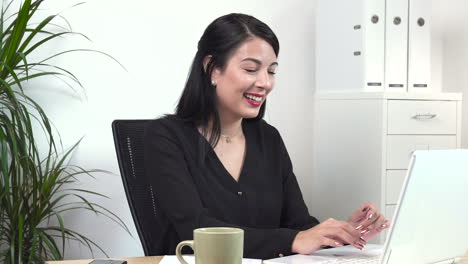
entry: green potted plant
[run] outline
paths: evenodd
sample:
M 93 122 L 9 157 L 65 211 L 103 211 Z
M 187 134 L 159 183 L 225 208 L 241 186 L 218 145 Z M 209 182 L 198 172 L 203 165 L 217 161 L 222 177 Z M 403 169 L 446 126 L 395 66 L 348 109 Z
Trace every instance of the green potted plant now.
M 84 245 L 91 250 L 95 247 L 102 249 L 87 237 L 68 228 L 62 217 L 64 213 L 73 210 L 90 210 L 99 215 L 107 216 L 128 231 L 124 223 L 114 214 L 100 205 L 89 200 L 89 196 L 104 196 L 96 192 L 75 188 L 71 185 L 81 176 L 90 176 L 94 171 L 86 170 L 77 166 L 68 165 L 67 161 L 76 145 L 66 151 L 62 151 L 58 131 L 54 131 L 50 120 L 39 104 L 29 97 L 24 85 L 27 81 L 29 86 L 34 86 L 33 80 L 47 76 L 64 76 L 72 80 L 76 85 L 80 85 L 79 81 L 71 72 L 50 63 L 50 59 L 76 50 L 70 50 L 59 52 L 39 61 L 32 61 L 31 57 L 38 49 L 57 39 L 73 33 L 69 30 L 54 25 L 53 21 L 58 15 L 49 16 L 32 25 L 31 20 L 35 15 L 43 0 L 21 0 L 18 12 L 12 12 L 12 0 L 2 6 L 0 21 L 0 35 L 1 39 L 0 56 L 0 263 L 32 263 L 63 259 L 66 241 L 75 241 Z M 38 142 L 47 138 L 47 149 L 39 149 Z M 39 124 L 42 130 L 32 129 Z

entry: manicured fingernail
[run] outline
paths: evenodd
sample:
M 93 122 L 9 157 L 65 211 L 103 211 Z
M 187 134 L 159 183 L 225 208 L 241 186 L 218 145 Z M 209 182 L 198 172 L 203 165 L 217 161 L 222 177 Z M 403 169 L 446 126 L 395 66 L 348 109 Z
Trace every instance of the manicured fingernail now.
M 368 218 L 369 221 L 373 216 L 373 214 L 370 214 Z
M 364 225 L 360 225 L 355 228 L 356 230 L 360 230 L 363 226 Z
M 382 229 L 387 227 L 387 224 L 383 224 L 380 226 Z
M 357 244 L 361 246 L 363 249 L 364 246 L 365 245 L 359 242 Z
M 339 247 L 343 246 L 344 245 L 340 243 L 335 241 L 335 245 Z
M 354 242 L 354 246 L 361 250 L 362 250 L 364 246 L 361 244 L 356 242 L 355 244 Z
M 370 230 L 366 228 L 366 229 L 363 230 L 359 233 L 364 234 L 368 232 Z
M 361 240 L 363 244 L 367 244 L 366 240 L 362 237 L 360 237 L 360 241 Z

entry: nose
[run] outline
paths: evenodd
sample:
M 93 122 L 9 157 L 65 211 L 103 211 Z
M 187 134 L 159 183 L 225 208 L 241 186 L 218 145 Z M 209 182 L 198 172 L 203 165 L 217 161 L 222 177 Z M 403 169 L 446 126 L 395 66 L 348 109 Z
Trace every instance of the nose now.
M 257 75 L 256 84 L 257 87 L 267 89 L 271 89 L 273 84 L 272 76 L 269 74 L 267 70 L 263 71 L 262 71 Z

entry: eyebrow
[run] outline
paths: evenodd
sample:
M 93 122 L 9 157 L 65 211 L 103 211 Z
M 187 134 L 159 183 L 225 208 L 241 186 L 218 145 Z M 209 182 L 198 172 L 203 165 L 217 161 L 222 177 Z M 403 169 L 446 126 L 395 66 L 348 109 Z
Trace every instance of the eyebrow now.
M 241 62 L 246 61 L 251 61 L 257 64 L 261 65 L 263 63 L 259 60 L 254 58 L 246 58 L 241 61 Z M 278 65 L 278 62 L 274 62 L 270 64 L 270 66 L 277 65 Z

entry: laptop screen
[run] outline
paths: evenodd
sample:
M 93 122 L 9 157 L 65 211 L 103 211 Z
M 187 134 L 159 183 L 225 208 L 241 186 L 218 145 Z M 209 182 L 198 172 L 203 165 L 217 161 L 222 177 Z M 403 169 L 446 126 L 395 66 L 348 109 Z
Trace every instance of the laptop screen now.
M 385 247 L 385 252 L 382 263 L 390 264 L 413 263 L 435 263 L 461 256 L 468 250 L 468 150 L 435 150 L 433 151 L 416 151 L 413 156 L 404 187 L 400 195 L 399 206 L 396 211 L 393 226 L 389 232 Z

